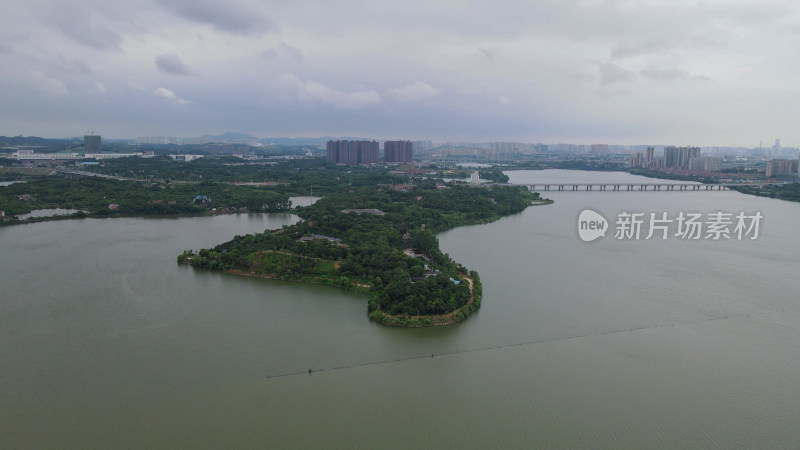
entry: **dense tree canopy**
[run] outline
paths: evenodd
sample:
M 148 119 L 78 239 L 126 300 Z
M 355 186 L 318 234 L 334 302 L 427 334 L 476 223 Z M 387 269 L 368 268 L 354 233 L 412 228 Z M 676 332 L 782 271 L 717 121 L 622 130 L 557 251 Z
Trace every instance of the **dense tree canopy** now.
M 144 183 L 132 181 L 120 181 L 88 177 L 75 180 L 56 177 L 46 177 L 8 186 L 0 187 L 0 210 L 5 210 L 7 215 L 25 214 L 33 209 L 57 208 L 80 209 L 95 214 L 155 215 L 166 214 L 197 214 L 205 212 L 211 207 L 224 208 L 246 208 L 250 211 L 285 211 L 291 206 L 287 195 L 263 188 L 209 183 L 190 184 L 170 183 Z M 193 198 L 199 195 L 210 197 L 212 203 L 205 205 L 194 205 Z M 117 210 L 108 209 L 113 202 L 119 206 Z
M 179 257 L 179 261 L 198 267 L 222 270 L 236 270 L 279 278 L 324 282 L 346 288 L 355 286 L 368 287 L 372 296 L 369 307 L 394 315 L 428 315 L 449 313 L 467 304 L 470 297 L 469 287 L 462 275 L 467 271 L 440 251 L 435 233 L 464 224 L 487 222 L 525 209 L 538 195 L 518 187 L 496 187 L 491 189 L 460 186 L 438 190 L 434 183 L 424 183 L 407 192 L 386 188 L 365 187 L 343 194 L 333 195 L 299 211 L 303 220 L 295 225 L 254 235 L 240 236 L 213 248 L 186 252 Z

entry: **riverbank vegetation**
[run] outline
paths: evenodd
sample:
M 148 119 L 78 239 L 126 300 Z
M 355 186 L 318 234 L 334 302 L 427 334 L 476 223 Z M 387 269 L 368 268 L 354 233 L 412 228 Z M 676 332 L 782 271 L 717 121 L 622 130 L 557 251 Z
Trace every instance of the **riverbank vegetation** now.
M 788 184 L 757 186 L 740 186 L 732 187 L 731 189 L 747 194 L 784 200 L 791 201 L 800 202 L 800 183 L 792 183 Z
M 288 210 L 291 206 L 288 195 L 257 187 L 206 183 L 189 184 L 154 182 L 123 181 L 90 177 L 78 179 L 69 179 L 57 177 L 33 178 L 27 182 L 0 187 L 0 208 L 8 216 L 24 214 L 36 209 L 64 208 L 85 211 L 84 216 L 133 215 L 169 215 L 208 214 L 211 208 L 240 210 L 244 209 L 254 212 L 274 212 Z M 197 196 L 211 200 L 194 201 Z
M 279 230 L 243 236 L 209 249 L 186 251 L 178 257 L 178 262 L 196 267 L 273 278 L 314 282 L 369 293 L 368 309 L 371 318 L 385 324 L 399 326 L 423 326 L 463 320 L 480 307 L 481 286 L 478 276 L 454 261 L 440 250 L 436 233 L 462 225 L 486 223 L 523 210 L 540 197 L 522 187 L 496 187 L 491 189 L 462 186 L 438 189 L 434 182 L 424 182 L 407 191 L 380 187 L 366 187 L 327 197 L 310 206 L 301 208 L 298 213 L 304 220 Z

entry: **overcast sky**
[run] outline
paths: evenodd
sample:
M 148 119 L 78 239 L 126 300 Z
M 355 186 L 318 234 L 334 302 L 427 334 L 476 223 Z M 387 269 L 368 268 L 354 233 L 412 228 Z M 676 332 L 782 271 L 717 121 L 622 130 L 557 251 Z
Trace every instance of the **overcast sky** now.
M 259 136 L 355 135 L 380 139 L 409 139 L 595 143 L 759 146 L 780 137 L 784 145 L 800 146 L 800 10 L 794 1 L 572 1 L 562 0 L 490 1 L 135 0 L 5 0 L 0 7 L 0 135 L 77 136 L 93 131 L 109 138 L 148 136 L 191 136 L 237 130 Z

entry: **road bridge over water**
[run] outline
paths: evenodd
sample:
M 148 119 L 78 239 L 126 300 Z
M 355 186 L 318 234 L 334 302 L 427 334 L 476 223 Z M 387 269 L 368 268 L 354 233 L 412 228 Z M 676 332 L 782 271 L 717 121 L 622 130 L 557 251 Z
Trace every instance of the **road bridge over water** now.
M 627 191 L 716 191 L 728 190 L 734 187 L 748 186 L 759 187 L 773 183 L 750 183 L 746 184 L 726 183 L 709 184 L 691 183 L 622 183 L 615 182 L 611 183 L 542 183 L 520 184 L 507 184 L 510 186 L 524 186 L 533 191 Z

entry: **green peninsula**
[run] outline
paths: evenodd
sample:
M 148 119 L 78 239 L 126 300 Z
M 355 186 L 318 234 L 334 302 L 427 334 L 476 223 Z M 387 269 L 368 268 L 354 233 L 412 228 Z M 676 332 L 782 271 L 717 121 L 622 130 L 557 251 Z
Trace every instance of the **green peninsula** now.
M 251 276 L 325 284 L 367 294 L 369 317 L 385 325 L 409 327 L 441 325 L 462 321 L 479 308 L 482 290 L 478 274 L 457 263 L 440 250 L 436 233 L 459 226 L 492 222 L 503 216 L 520 212 L 541 198 L 525 188 L 504 186 L 489 188 L 458 185 L 447 187 L 429 180 L 418 185 L 404 186 L 391 185 L 355 188 L 347 192 L 334 194 L 298 211 L 302 221 L 283 229 L 236 237 L 231 241 L 198 252 L 186 251 L 178 257 L 178 262 L 195 267 Z

